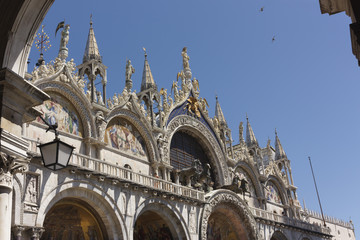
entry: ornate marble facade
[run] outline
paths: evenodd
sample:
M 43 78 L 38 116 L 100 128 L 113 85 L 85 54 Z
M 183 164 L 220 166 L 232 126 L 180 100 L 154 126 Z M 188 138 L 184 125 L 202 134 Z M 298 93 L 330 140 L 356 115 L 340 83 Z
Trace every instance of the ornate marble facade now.
M 170 95 L 166 89 L 158 89 L 151 72 L 146 53 L 141 88 L 138 93 L 132 87 L 131 75 L 135 73 L 129 60 L 125 74 L 125 86 L 121 93 L 110 97 L 106 96 L 106 67 L 102 62 L 91 21 L 83 62 L 76 68 L 73 60 L 67 61 L 68 51 L 66 45 L 69 40 L 69 27 L 64 30 L 64 38 L 57 58 L 49 63 L 43 63 L 29 75 L 31 84 L 48 94 L 34 103 L 34 116 L 21 125 L 21 137 L 8 135 L 9 149 L 21 148 L 16 160 L 9 154 L 2 153 L 0 184 L 4 192 L 12 188 L 11 203 L 11 222 L 8 227 L 12 229 L 12 239 L 50 239 L 65 235 L 69 239 L 253 239 L 265 240 L 300 239 L 355 239 L 353 226 L 349 223 L 327 218 L 327 226 L 323 226 L 318 215 L 300 206 L 291 172 L 291 165 L 276 133 L 274 148 L 269 141 L 265 148 L 260 147 L 248 119 L 246 125 L 246 139 L 243 138 L 243 122 L 239 128 L 239 144 L 232 145 L 232 135 L 218 101 L 215 116 L 210 118 L 204 96 L 200 96 L 200 82 L 192 77 L 190 58 L 185 47 L 182 52 L 183 68 L 179 70 L 178 81 L 173 83 Z M 54 172 L 43 167 L 37 145 L 53 140 L 53 135 L 45 132 L 46 125 L 34 118 L 40 114 L 49 122 L 58 124 L 61 139 L 76 148 L 67 168 Z M 96 89 L 94 82 L 97 76 L 101 77 L 102 89 Z M 189 139 L 198 143 L 199 149 L 185 144 Z M 172 144 L 181 132 L 182 143 Z

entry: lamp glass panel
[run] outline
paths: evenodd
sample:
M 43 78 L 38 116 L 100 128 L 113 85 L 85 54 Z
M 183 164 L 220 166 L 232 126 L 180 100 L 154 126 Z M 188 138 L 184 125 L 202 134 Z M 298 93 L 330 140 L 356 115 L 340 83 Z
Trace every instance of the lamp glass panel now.
M 58 160 L 58 164 L 65 166 L 66 166 L 71 155 L 73 150 L 73 147 L 66 144 L 64 144 L 61 142 L 59 142 L 59 147 Z
M 55 142 L 53 143 L 41 146 L 41 150 L 44 162 L 45 165 L 54 164 L 56 161 L 56 154 L 57 142 Z

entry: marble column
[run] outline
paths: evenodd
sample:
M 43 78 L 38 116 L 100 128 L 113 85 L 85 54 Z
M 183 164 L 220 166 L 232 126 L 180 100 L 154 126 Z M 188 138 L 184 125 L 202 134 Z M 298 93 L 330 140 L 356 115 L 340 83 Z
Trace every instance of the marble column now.
M 0 239 L 10 239 L 11 235 L 11 225 L 12 209 L 13 179 L 13 175 L 19 172 L 23 173 L 26 169 L 27 164 L 24 162 L 16 161 L 15 158 L 4 153 L 1 153 L 0 156 L 0 215 L 1 213 L 0 222 Z
M 1 215 L 0 220 L 0 239 L 10 239 L 11 233 L 11 223 L 12 203 L 12 185 L 13 177 L 11 173 L 9 172 L 5 172 L 2 170 L 0 170 L 0 211 Z

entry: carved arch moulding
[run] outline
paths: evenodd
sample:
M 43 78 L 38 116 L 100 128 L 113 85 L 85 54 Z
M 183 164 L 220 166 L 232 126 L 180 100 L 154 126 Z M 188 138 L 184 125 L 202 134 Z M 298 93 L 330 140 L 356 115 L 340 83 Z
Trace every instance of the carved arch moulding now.
M 170 123 L 168 124 L 164 138 L 166 145 L 167 151 L 164 152 L 164 162 L 170 164 L 170 151 L 171 141 L 174 134 L 179 131 L 182 130 L 193 133 L 191 134 L 202 141 L 198 142 L 210 152 L 210 158 L 211 164 L 215 171 L 216 181 L 219 185 L 223 185 L 230 184 L 230 180 L 228 168 L 226 161 L 225 156 L 220 146 L 209 129 L 205 126 L 198 120 L 190 116 L 185 115 L 181 115 L 172 119 Z
M 256 221 L 252 214 L 250 210 L 239 196 L 229 190 L 216 190 L 208 195 L 208 204 L 206 204 L 203 210 L 200 228 L 200 240 L 207 240 L 207 234 L 208 222 L 211 215 L 216 209 L 219 206 L 224 205 L 230 207 L 240 218 L 244 227 L 246 230 L 248 239 L 255 240 L 259 239 L 259 237 L 256 226 Z
M 254 186 L 256 194 L 256 196 L 261 198 L 265 198 L 264 192 L 261 184 L 259 180 L 258 181 L 259 177 L 258 174 L 251 165 L 250 166 L 247 162 L 239 161 L 234 168 L 234 171 L 241 170 L 245 172 L 250 178 L 251 181 Z
M 117 108 L 109 113 L 109 114 L 106 118 L 107 123 L 111 123 L 109 122 L 116 117 L 121 118 L 128 120 L 131 124 L 133 124 L 143 138 L 148 152 L 149 161 L 151 162 L 155 162 L 157 158 L 156 156 L 158 155 L 156 151 L 156 144 L 151 133 L 151 132 L 141 120 L 139 116 L 130 111 L 125 109 L 121 109 Z
M 49 92 L 53 92 L 57 93 L 61 95 L 68 101 L 73 104 L 73 105 L 78 112 L 81 119 L 84 133 L 84 138 L 93 137 L 97 137 L 95 124 L 91 116 L 91 106 L 85 101 L 79 97 L 77 93 L 73 92 L 68 86 L 62 83 L 58 82 L 49 82 L 47 83 L 43 83 L 38 86 L 38 87 L 44 91 Z

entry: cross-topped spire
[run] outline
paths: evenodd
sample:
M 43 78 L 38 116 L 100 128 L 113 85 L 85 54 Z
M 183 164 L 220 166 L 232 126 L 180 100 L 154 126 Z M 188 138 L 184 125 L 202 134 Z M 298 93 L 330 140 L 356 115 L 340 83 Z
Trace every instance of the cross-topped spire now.
M 84 63 L 91 60 L 98 60 L 96 61 L 102 62 L 102 58 L 99 51 L 97 43 L 95 37 L 93 26 L 92 17 L 92 13 L 90 16 L 90 27 L 87 42 L 83 58 L 83 63 Z

